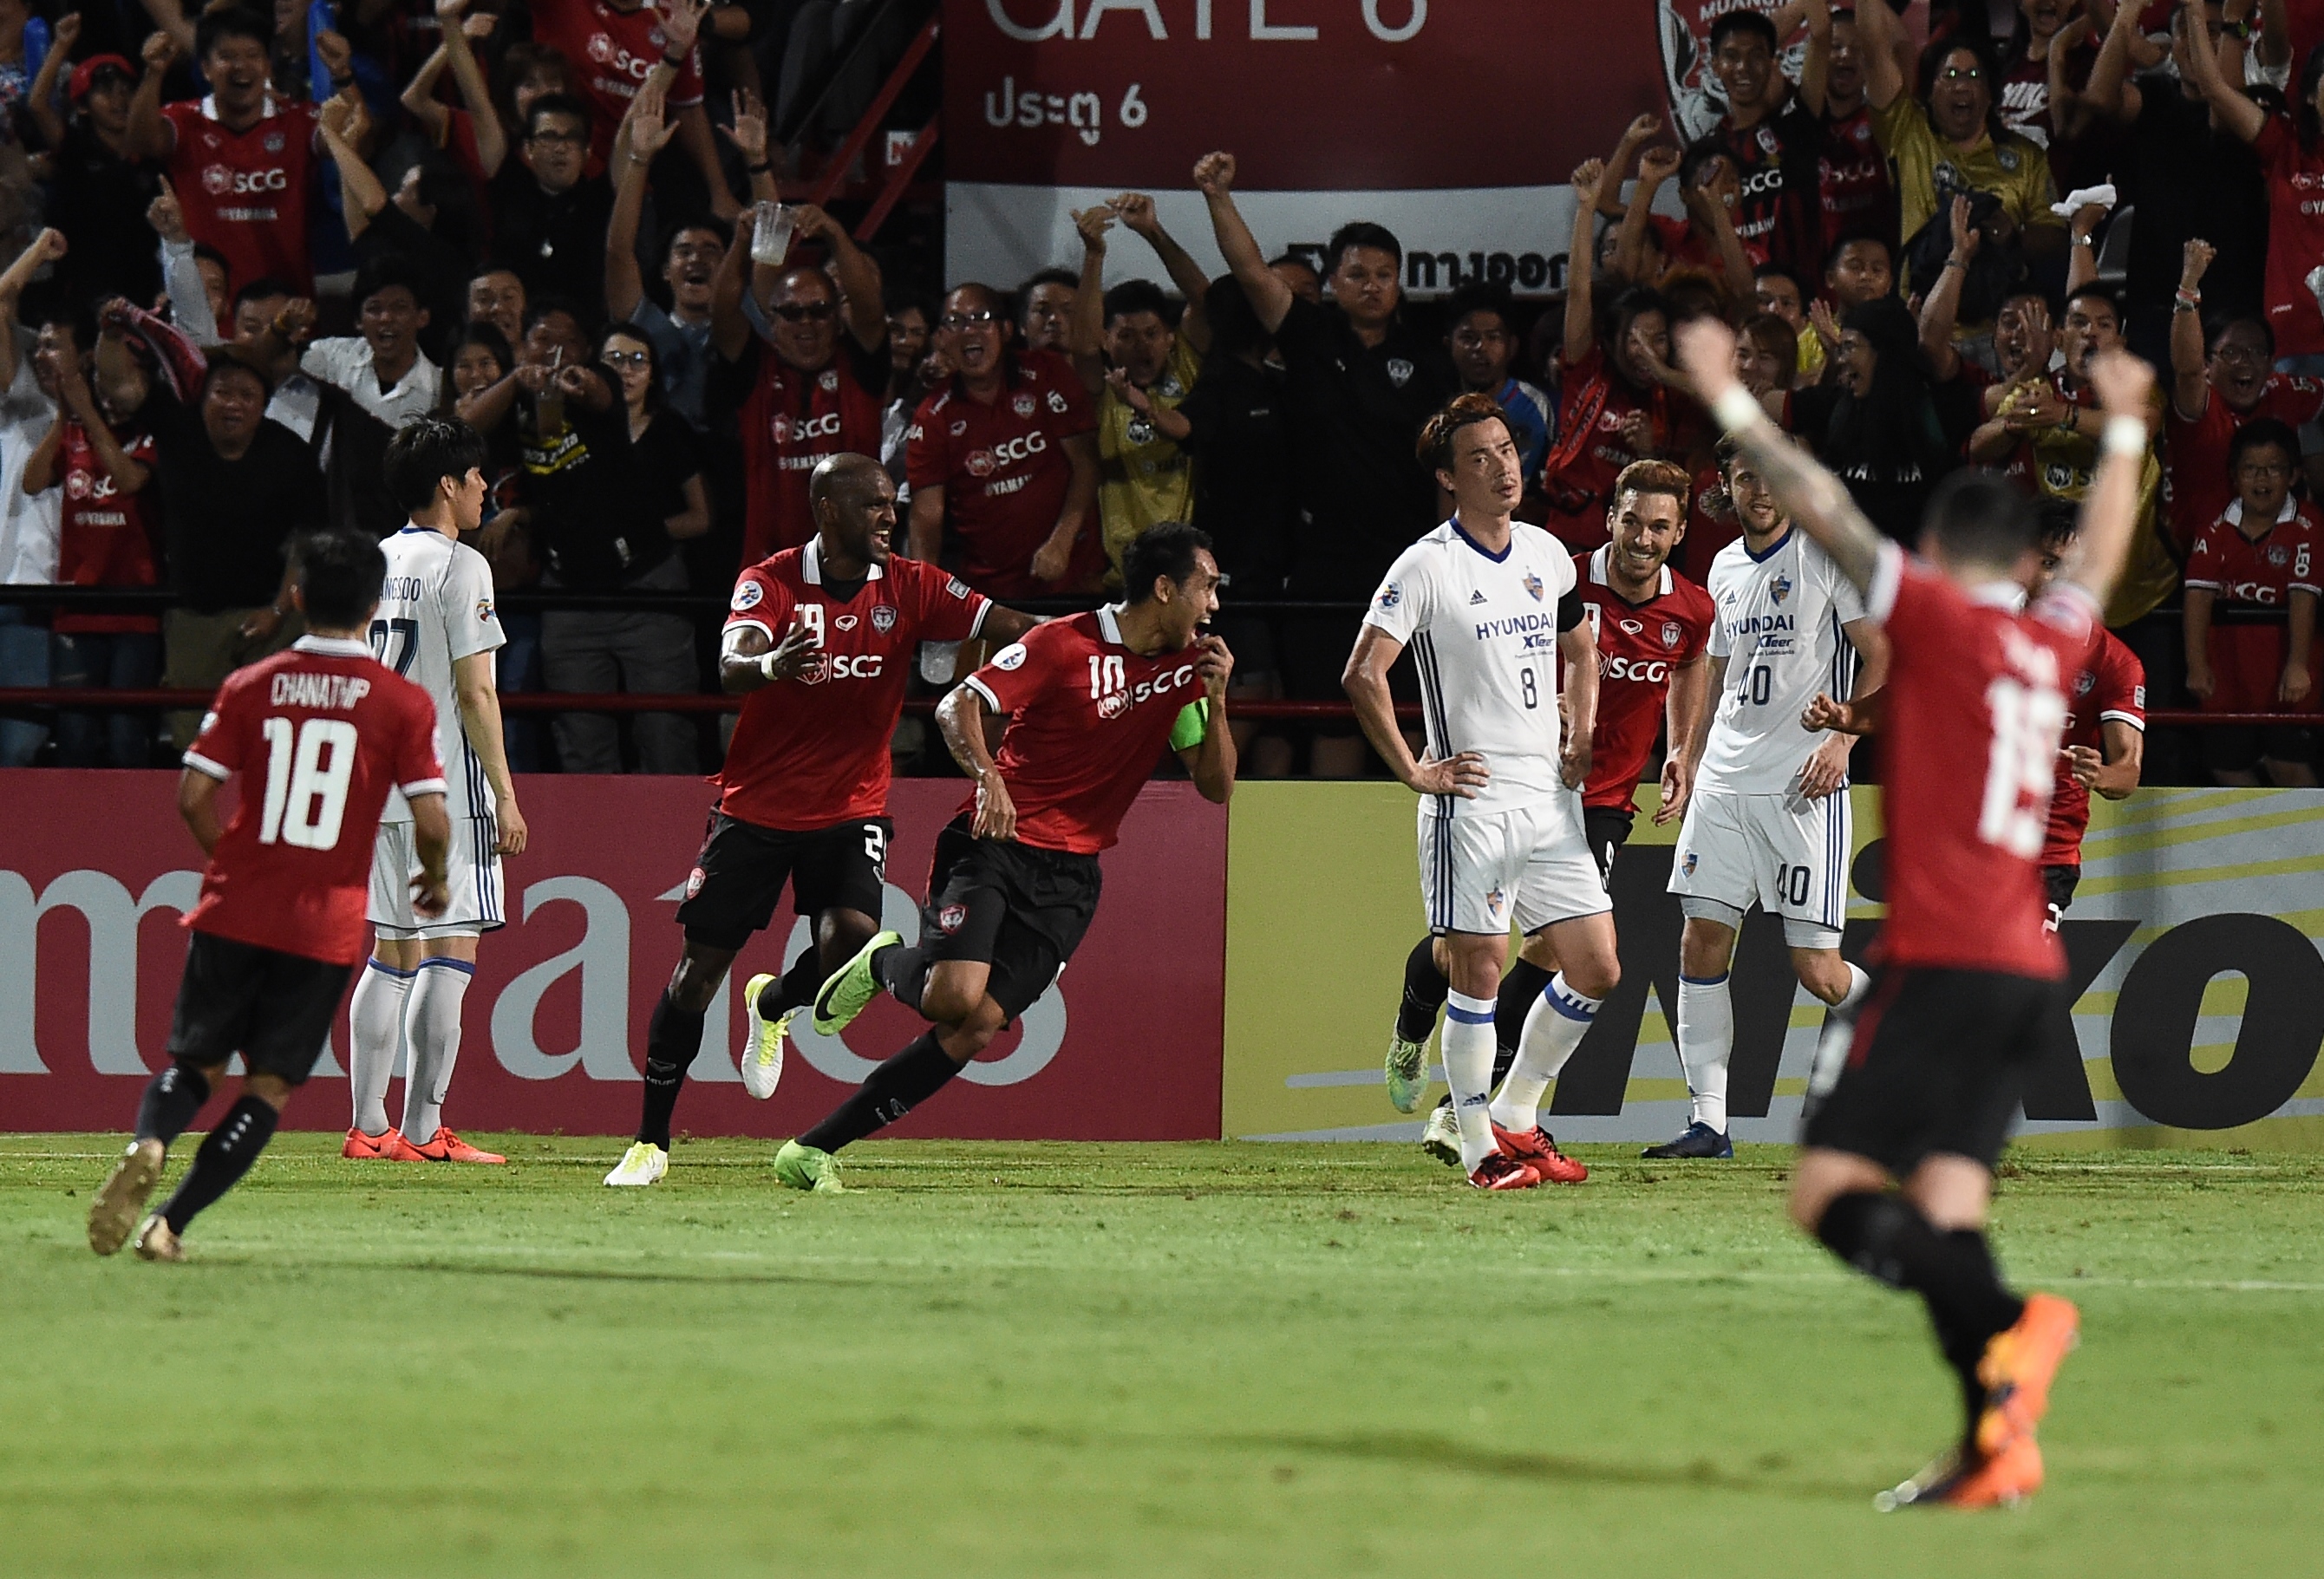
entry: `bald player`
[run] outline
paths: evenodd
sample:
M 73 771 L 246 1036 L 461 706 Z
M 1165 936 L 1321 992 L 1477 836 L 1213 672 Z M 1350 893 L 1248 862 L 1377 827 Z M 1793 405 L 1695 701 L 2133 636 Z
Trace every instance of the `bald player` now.
M 784 1037 L 791 1016 L 879 930 L 889 836 L 890 742 L 899 722 L 912 658 L 921 642 L 1017 642 L 1037 621 L 996 605 L 936 568 L 891 552 L 897 522 L 894 486 L 876 460 L 846 452 L 816 466 L 808 487 L 816 535 L 746 568 L 734 587 L 719 662 L 725 690 L 747 697 L 720 777 L 721 799 L 676 916 L 686 935 L 682 957 L 651 1018 L 638 1139 L 604 1182 L 616 1187 L 651 1185 L 667 1172 L 671 1115 L 687 1069 L 701 1047 L 705 1014 L 743 942 L 770 923 L 787 880 L 813 937 L 785 975 L 754 975 L 744 988 L 752 1032 L 742 1066 L 746 1090 L 763 1100 L 779 1080 Z

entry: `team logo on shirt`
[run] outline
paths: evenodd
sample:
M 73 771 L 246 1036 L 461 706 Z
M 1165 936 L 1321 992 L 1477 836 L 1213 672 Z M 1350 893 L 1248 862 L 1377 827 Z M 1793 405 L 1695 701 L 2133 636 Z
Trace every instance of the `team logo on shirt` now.
M 262 144 L 265 152 L 272 153 L 279 153 L 284 151 L 287 143 L 283 134 L 279 132 L 272 132 L 266 134 L 262 140 Z
M 738 583 L 731 601 L 731 609 L 735 612 L 746 611 L 757 605 L 763 598 L 764 589 L 761 584 L 754 580 L 745 579 Z
M 1793 589 L 1793 583 L 1787 576 L 1779 573 L 1771 585 L 1771 597 L 1773 602 L 1779 606 L 1785 602 Z
M 686 886 L 686 897 L 690 900 L 696 896 L 706 881 L 706 874 L 704 869 L 698 865 L 691 869 Z
M 1406 358 L 1389 358 L 1386 365 L 1386 371 L 1392 384 L 1400 390 L 1406 385 L 1416 371 L 1415 365 Z
M 1485 898 L 1489 914 L 1497 920 L 1504 914 L 1507 900 L 1503 891 L 1497 885 Z
M 1692 877 L 1697 869 L 1698 860 L 1697 854 L 1690 851 L 1683 856 L 1683 873 Z
M 1533 598 L 1537 602 L 1542 600 L 1544 594 L 1544 585 L 1537 576 L 1528 573 L 1523 579 L 1521 584 Z
M 1030 418 L 1035 412 L 1037 403 L 1034 396 L 1029 392 L 1020 392 L 1012 398 L 1012 409 L 1019 418 Z
M 835 392 L 838 387 L 839 379 L 835 368 L 827 368 L 819 375 L 818 383 L 820 389 L 826 392 Z
M 940 908 L 937 919 L 939 929 L 946 935 L 955 934 L 964 923 L 966 917 L 966 907 L 963 904 L 947 904 Z
M 1674 648 L 1682 641 L 1683 630 L 1678 622 L 1667 621 L 1662 625 L 1661 637 L 1663 644 L 1667 648 Z
M 882 633 L 891 631 L 897 622 L 897 611 L 891 606 L 882 605 L 875 607 L 871 613 L 871 622 L 875 630 Z
M 2288 550 L 2281 544 L 2272 546 L 2267 552 L 2267 559 L 2270 565 L 2280 568 L 2288 562 Z

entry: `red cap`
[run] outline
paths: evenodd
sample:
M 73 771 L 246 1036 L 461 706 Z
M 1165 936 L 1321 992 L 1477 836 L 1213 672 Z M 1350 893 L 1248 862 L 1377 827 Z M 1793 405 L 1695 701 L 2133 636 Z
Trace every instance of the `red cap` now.
M 68 90 L 69 103 L 80 104 L 92 89 L 99 74 L 109 71 L 118 73 L 124 79 L 134 83 L 136 78 L 135 69 L 127 59 L 116 53 L 103 53 L 89 58 L 75 67 L 69 78 Z

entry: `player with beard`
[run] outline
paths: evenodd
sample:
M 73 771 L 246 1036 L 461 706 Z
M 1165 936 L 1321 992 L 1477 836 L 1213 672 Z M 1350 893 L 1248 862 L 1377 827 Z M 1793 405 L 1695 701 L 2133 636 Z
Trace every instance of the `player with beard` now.
M 1674 743 L 1691 738 L 1708 700 L 1710 674 L 1703 652 L 1715 612 L 1704 590 L 1670 569 L 1668 560 L 1686 532 L 1690 476 L 1673 463 L 1645 460 L 1627 467 L 1617 484 L 1609 545 L 1573 559 L 1578 587 L 1597 645 L 1600 679 L 1589 775 L 1583 785 L 1583 826 L 1587 842 L 1609 891 L 1615 854 L 1626 843 L 1634 819 L 1636 790 L 1663 729 Z M 1444 943 L 1432 936 L 1420 940 L 1406 961 L 1405 991 L 1385 1070 L 1391 1103 L 1410 1112 L 1425 1091 L 1425 1044 L 1448 992 Z M 1558 967 L 1545 932 L 1529 938 L 1504 977 L 1497 998 L 1495 1085 L 1507 1076 L 1530 1009 Z M 1460 1161 L 1457 1123 L 1449 1096 L 1433 1112 L 1422 1136 L 1423 1150 L 1451 1166 Z M 1687 795 L 1682 753 L 1671 751 L 1663 765 L 1658 826 L 1682 815 Z
M 2152 372 L 2127 354 L 2107 353 L 2090 366 L 2108 426 L 2080 540 L 2032 607 L 2020 606 L 2042 544 L 2039 513 L 2006 479 L 1957 473 L 1932 503 L 1917 559 L 1879 536 L 1839 482 L 1773 426 L 1732 374 L 1733 337 L 1722 325 L 1697 321 L 1681 332 L 1680 358 L 1744 457 L 1889 632 L 1892 655 L 1882 779 L 1888 912 L 1876 955 L 1881 975 L 1840 1072 L 1806 1123 L 1790 1190 L 1793 1219 L 1853 1268 L 1922 1296 L 1962 1392 L 1966 1424 L 1959 1446 L 1878 1501 L 1883 1508 L 1927 1503 L 1976 1509 L 2021 1501 L 2043 1483 L 2035 1430 L 2080 1321 L 2071 1303 L 2043 1293 L 2020 1298 L 2001 1282 L 1984 1230 L 1996 1162 L 2049 1026 L 2065 963 L 2057 936 L 2046 928 L 2039 857 L 2067 703 L 2063 688 L 2087 651 L 2135 527 L 2142 471 L 2148 456 Z
M 776 1176 L 794 1188 L 828 1193 L 842 1188 L 835 1153 L 922 1104 L 1051 987 L 1084 937 L 1101 896 L 1100 860 L 1167 743 L 1206 799 L 1223 806 L 1231 795 L 1238 760 L 1224 706 L 1233 660 L 1222 639 L 1202 631 L 1217 611 L 1220 575 L 1206 534 L 1181 523 L 1162 523 L 1137 539 L 1125 556 L 1125 602 L 1040 625 L 952 690 L 936 711 L 948 748 L 976 785 L 969 801 L 939 836 L 918 944 L 882 930 L 822 986 L 816 998 L 816 1030 L 837 1035 L 884 989 L 932 1028 L 873 1070 L 855 1094 L 777 1153 Z M 997 758 L 986 746 L 989 719 L 1007 718 Z
M 845 455 L 821 463 L 809 484 L 818 536 L 750 567 L 736 583 L 719 662 L 725 689 L 747 697 L 720 776 L 722 796 L 677 917 L 686 937 L 682 957 L 650 1021 L 641 1125 L 635 1141 L 604 1182 L 613 1187 L 650 1186 L 666 1174 L 673 1107 L 703 1038 L 704 1017 L 743 943 L 770 923 L 787 881 L 813 936 L 785 975 L 754 975 L 744 987 L 752 1036 L 741 1067 L 748 1094 L 763 1100 L 777 1088 L 789 1019 L 878 928 L 883 904 L 890 752 L 914 654 L 922 641 L 1019 640 L 1036 622 L 989 601 L 933 566 L 893 555 L 895 492 L 884 471 L 867 456 Z

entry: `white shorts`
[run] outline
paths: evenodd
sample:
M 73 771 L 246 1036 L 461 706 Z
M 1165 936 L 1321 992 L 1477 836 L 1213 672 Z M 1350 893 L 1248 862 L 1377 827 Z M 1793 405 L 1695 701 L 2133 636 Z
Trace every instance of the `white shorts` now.
M 1430 931 L 1506 935 L 1513 919 L 1526 934 L 1555 922 L 1608 911 L 1611 901 L 1583 833 L 1579 794 L 1497 814 L 1449 809 L 1461 803 L 1436 797 L 1423 797 L 1418 816 L 1419 867 Z
M 1821 799 L 1806 800 L 1792 794 L 1738 795 L 1716 790 L 1696 792 L 1685 808 L 1667 891 L 1680 896 L 1685 915 L 1738 927 L 1754 903 L 1784 919 L 1787 944 L 1794 947 L 1837 948 L 1844 923 L 1852 826 L 1848 793 L 1844 789 Z
M 400 940 L 479 935 L 504 925 L 503 885 L 500 858 L 493 852 L 497 826 L 488 819 L 451 817 L 447 871 L 449 901 L 442 917 L 426 921 L 412 910 L 410 882 L 420 871 L 411 822 L 382 822 L 377 832 L 366 916 L 382 937 Z

